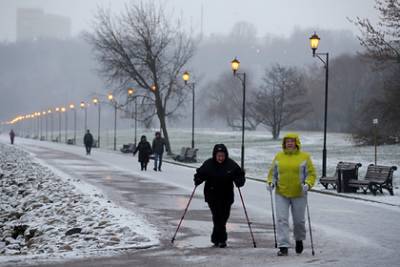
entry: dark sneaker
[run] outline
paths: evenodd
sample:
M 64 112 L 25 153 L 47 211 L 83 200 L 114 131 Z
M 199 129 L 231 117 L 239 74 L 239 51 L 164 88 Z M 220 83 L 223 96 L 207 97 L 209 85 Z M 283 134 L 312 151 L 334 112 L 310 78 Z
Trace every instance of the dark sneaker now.
M 155 171 L 157 171 L 157 169 L 155 168 L 152 169 Z
M 222 242 L 218 244 L 219 248 L 223 248 L 227 247 L 227 246 L 226 242 Z
M 159 168 L 158 171 L 161 172 L 161 168 Z
M 288 248 L 286 247 L 280 247 L 278 252 L 277 255 L 280 256 L 287 256 L 288 254 Z
M 300 239 L 300 241 L 296 241 L 296 243 L 295 250 L 297 254 L 298 254 L 302 253 L 303 249 L 303 243 Z

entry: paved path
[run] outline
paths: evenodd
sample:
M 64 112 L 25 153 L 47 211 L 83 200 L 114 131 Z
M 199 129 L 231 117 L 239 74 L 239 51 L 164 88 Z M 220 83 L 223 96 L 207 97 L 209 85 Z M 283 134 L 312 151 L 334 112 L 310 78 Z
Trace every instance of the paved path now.
M 249 181 L 242 191 L 247 205 L 258 247 L 253 249 L 248 229 L 238 195 L 234 204 L 228 228 L 229 240 L 227 249 L 210 248 L 209 237 L 212 228 L 210 213 L 203 199 L 201 189 L 197 192 L 174 245 L 170 241 L 192 189 L 193 169 L 165 164 L 161 173 L 152 171 L 140 172 L 137 158 L 108 151 L 94 150 L 92 156 L 83 156 L 84 148 L 20 139 L 18 144 L 34 154 L 45 163 L 73 177 L 82 179 L 103 189 L 110 199 L 129 209 L 137 210 L 146 216 L 148 221 L 157 226 L 161 234 L 161 245 L 155 248 L 137 251 L 126 251 L 115 257 L 83 259 L 70 262 L 47 264 L 39 263 L 31 266 L 199 266 L 209 266 L 214 263 L 220 266 L 359 266 L 396 266 L 400 260 L 400 256 L 397 249 L 400 239 L 400 208 L 346 199 L 311 193 L 309 199 L 313 225 L 316 256 L 312 258 L 308 240 L 304 254 L 282 258 L 275 257 L 276 250 L 273 246 L 273 234 L 271 221 L 269 197 L 266 193 L 264 183 Z

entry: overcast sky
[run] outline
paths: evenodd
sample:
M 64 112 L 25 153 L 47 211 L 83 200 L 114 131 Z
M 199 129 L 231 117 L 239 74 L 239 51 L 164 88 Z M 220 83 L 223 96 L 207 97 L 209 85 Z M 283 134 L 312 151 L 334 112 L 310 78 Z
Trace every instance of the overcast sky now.
M 374 7 L 374 0 L 249 0 L 245 1 L 241 0 L 162 0 L 170 8 L 174 9 L 174 14 L 183 15 L 187 23 L 191 24 L 195 30 L 200 31 L 201 21 L 201 10 L 203 6 L 203 32 L 207 35 L 214 33 L 228 33 L 236 21 L 246 21 L 256 25 L 259 37 L 269 33 L 279 35 L 288 36 L 295 27 L 323 29 L 348 29 L 357 33 L 357 28 L 347 21 L 346 17 L 354 18 L 357 16 L 370 18 L 372 21 L 376 21 L 377 15 Z M 0 0 L 0 41 L 15 41 L 16 9 L 20 7 L 30 7 L 41 8 L 47 13 L 63 15 L 69 17 L 72 23 L 72 34 L 76 36 L 80 31 L 89 29 L 91 18 L 98 5 L 111 7 L 116 12 L 121 11 L 128 0 Z

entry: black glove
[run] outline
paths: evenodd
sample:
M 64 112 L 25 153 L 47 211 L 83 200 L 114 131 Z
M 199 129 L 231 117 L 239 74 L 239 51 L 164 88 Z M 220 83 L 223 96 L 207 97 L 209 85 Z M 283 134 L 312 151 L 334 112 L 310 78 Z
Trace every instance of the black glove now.
M 240 187 L 244 186 L 245 182 L 245 179 L 235 179 L 234 182 L 236 186 L 236 187 L 240 188 Z
M 196 186 L 200 185 L 203 181 L 202 179 L 196 176 L 194 178 L 194 185 Z

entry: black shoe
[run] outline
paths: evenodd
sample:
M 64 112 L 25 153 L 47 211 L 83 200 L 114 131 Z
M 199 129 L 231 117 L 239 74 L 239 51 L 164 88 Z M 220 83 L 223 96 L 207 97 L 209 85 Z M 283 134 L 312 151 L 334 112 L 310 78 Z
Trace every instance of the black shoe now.
M 300 241 L 296 241 L 296 243 L 295 250 L 297 254 L 301 254 L 303 250 L 303 243 L 300 239 Z
M 161 168 L 158 168 L 158 171 L 161 172 Z
M 155 171 L 157 171 L 157 169 L 155 168 L 152 169 Z
M 286 247 L 280 247 L 278 252 L 277 255 L 280 256 L 287 256 L 288 254 L 288 248 Z
M 219 248 L 226 248 L 227 246 L 226 242 L 221 242 L 218 244 Z

